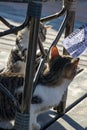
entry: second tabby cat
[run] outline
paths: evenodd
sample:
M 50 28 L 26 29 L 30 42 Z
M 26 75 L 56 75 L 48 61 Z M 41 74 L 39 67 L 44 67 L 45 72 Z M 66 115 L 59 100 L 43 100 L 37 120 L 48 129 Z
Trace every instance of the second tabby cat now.
M 29 40 L 29 29 L 30 29 L 28 26 L 26 27 L 22 30 L 18 32 L 16 39 L 15 47 L 12 49 L 8 58 L 7 64 L 4 70 L 2 71 L 7 72 L 5 71 L 9 72 L 12 72 L 20 74 L 23 74 L 24 76 L 25 72 L 26 60 L 27 51 Z M 41 42 L 44 42 L 46 38 L 47 27 L 45 26 L 40 22 L 39 31 L 39 32 L 38 36 Z M 37 55 L 36 57 L 36 65 L 37 63 Z

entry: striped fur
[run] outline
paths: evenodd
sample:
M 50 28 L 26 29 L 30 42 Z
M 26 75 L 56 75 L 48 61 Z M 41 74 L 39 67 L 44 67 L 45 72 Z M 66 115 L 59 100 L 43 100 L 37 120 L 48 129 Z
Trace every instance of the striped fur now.
M 29 40 L 29 32 L 30 34 L 29 29 L 29 27 L 25 27 L 22 31 L 19 31 L 17 35 L 15 47 L 12 49 L 8 58 L 7 65 L 4 70 L 4 72 L 12 72 L 20 74 L 24 74 L 25 73 L 26 59 L 27 51 Z M 46 38 L 46 31 L 47 31 L 45 26 L 41 23 L 40 24 L 39 31 L 39 35 L 38 33 L 41 42 L 44 42 Z

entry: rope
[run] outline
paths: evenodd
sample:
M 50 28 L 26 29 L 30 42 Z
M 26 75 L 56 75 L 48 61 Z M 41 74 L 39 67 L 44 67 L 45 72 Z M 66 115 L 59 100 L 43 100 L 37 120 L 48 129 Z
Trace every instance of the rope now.
M 75 0 L 72 1 L 68 0 L 64 0 L 64 4 L 67 9 L 67 10 L 71 11 L 75 11 L 76 9 L 77 1 Z

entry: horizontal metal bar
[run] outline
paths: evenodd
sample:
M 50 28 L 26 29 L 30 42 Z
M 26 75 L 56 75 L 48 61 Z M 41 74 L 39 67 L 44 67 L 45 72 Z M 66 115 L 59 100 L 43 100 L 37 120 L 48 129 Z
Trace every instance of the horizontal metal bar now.
M 87 97 L 87 93 L 85 94 L 74 102 L 68 107 L 66 109 L 64 114 L 58 114 L 51 120 L 50 120 L 40 129 L 43 130 L 44 130 L 54 123 L 54 122 L 63 116 L 65 116 L 63 115 L 69 111 L 74 107 L 77 105 L 83 100 Z
M 64 8 L 59 12 L 46 17 L 40 19 L 42 20 L 39 21 L 43 22 L 46 22 L 57 18 L 64 14 L 66 10 L 66 8 Z
M 28 0 L 28 4 L 26 17 L 24 22 L 19 26 L 17 26 L 17 27 L 12 25 L 3 18 L 0 16 L 2 22 L 8 27 L 9 27 L 11 28 L 5 31 L 1 32 L 0 33 L 0 37 L 11 34 L 15 34 L 19 31 L 21 30 L 28 25 L 29 25 L 30 18 L 29 13 L 29 0 Z
M 28 4 L 27 11 L 26 18 L 23 24 L 17 27 L 12 25 L 2 17 L 0 16 L 1 21 L 8 27 L 11 28 L 5 31 L 1 32 L 0 33 L 0 37 L 11 34 L 13 34 L 11 33 L 15 34 L 26 26 L 27 26 L 29 19 L 29 1 Z M 59 12 L 54 14 L 47 17 L 41 18 L 40 20 L 41 22 L 45 22 L 59 17 L 65 13 L 66 9 L 63 4 L 63 9 Z
M 0 16 L 0 21 L 6 25 L 7 27 L 11 28 L 15 27 L 12 25 L 6 20 L 4 18 Z
M 28 17 L 26 18 L 23 24 L 17 27 L 12 25 L 8 22 L 2 17 L 0 16 L 1 21 L 8 27 L 12 29 L 5 30 L 7 31 L 0 32 L 0 37 L 14 33 L 12 34 L 15 34 L 16 33 L 22 29 L 26 26 L 27 26 L 28 21 L 29 21 Z M 45 22 L 59 17 L 65 13 L 66 9 L 64 7 L 63 10 L 58 13 L 51 15 L 47 17 L 41 18 L 40 22 L 41 20 L 41 22 Z M 28 15 L 28 10 L 27 12 L 27 17 Z
M 21 25 L 17 27 L 13 26 L 12 28 L 2 32 L 0 32 L 0 37 L 10 34 L 15 34 L 20 30 L 22 30 L 26 25 L 27 27 L 28 22 L 28 19 L 26 19 L 24 23 Z

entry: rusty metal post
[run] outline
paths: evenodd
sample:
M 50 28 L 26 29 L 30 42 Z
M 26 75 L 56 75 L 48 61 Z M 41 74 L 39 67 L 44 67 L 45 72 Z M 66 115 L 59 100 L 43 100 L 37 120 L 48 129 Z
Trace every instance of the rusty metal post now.
M 37 41 L 39 28 L 39 24 L 41 13 L 42 3 L 38 0 L 30 1 L 32 0 L 30 0 L 28 8 L 29 8 L 29 17 L 31 17 L 31 24 L 29 38 L 29 44 L 28 48 L 27 61 L 25 74 L 24 87 L 22 102 L 21 108 L 21 112 L 17 112 L 16 114 L 15 123 L 15 129 L 18 130 L 29 130 L 29 124 L 30 108 L 32 96 L 33 86 L 34 73 L 35 61 L 35 60 L 37 45 Z
M 70 16 L 70 19 L 69 19 L 65 28 L 65 37 L 66 37 L 71 33 L 72 33 L 74 26 L 75 14 L 76 4 L 76 0 L 64 0 L 64 5 L 66 6 L 67 10 L 67 14 L 71 15 Z M 57 108 L 56 108 L 58 113 L 62 114 L 65 113 L 66 102 L 67 98 L 67 94 L 68 90 L 66 90 L 66 91 L 62 99 L 62 100 Z M 66 50 L 65 51 L 65 47 L 63 50 L 63 54 L 66 55 L 68 54 Z
M 65 31 L 65 37 L 66 37 L 73 32 L 74 26 L 75 16 L 75 12 L 76 6 L 75 8 L 76 4 L 76 0 L 68 0 L 70 3 L 68 6 L 70 6 L 70 8 L 68 7 L 67 13 L 71 15 L 71 16 L 66 26 Z M 63 54 L 68 54 L 66 50 L 65 51 L 65 47 L 63 50 Z M 66 1 L 66 0 L 65 0 L 65 1 Z

